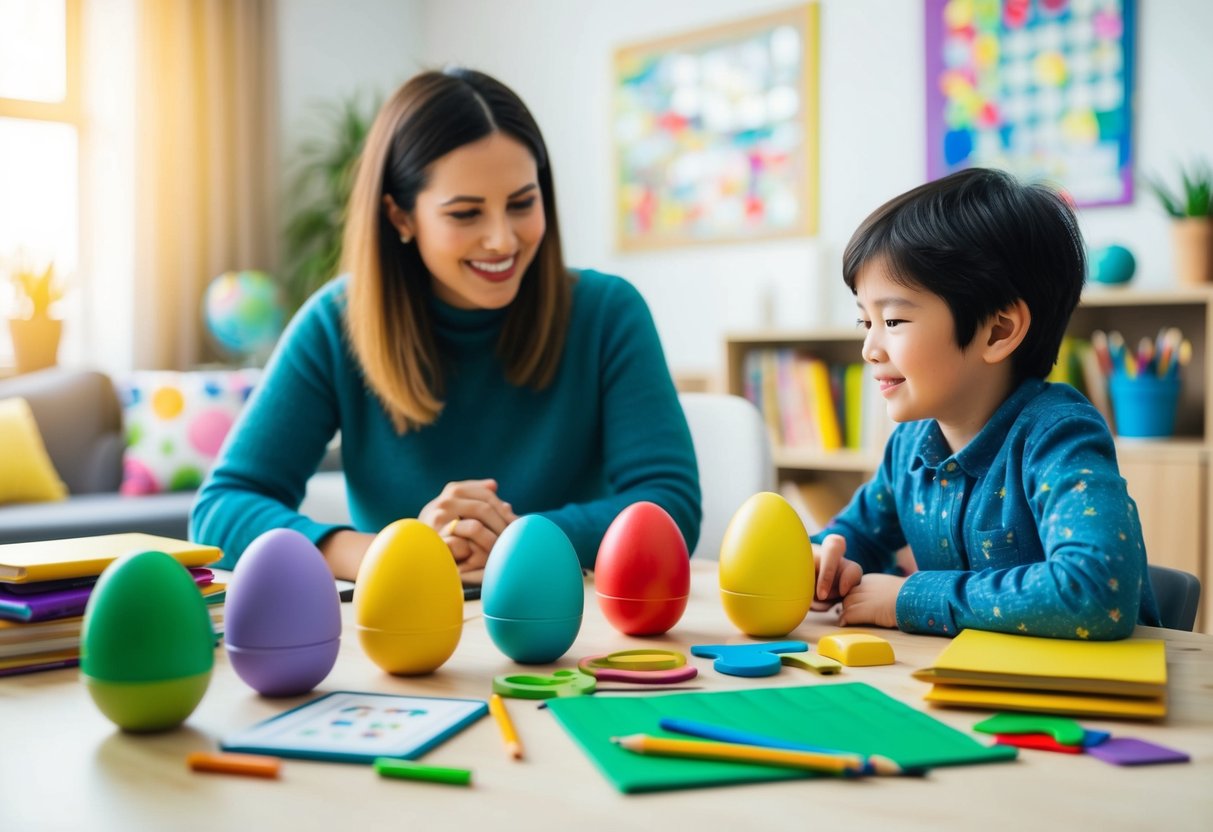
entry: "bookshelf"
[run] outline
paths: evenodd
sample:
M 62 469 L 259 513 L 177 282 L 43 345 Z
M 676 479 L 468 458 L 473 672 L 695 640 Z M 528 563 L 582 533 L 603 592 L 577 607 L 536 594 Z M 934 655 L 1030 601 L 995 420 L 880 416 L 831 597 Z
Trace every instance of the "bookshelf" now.
M 1192 343 L 1192 360 L 1182 371 L 1182 388 L 1174 437 L 1162 439 L 1117 439 L 1118 460 L 1130 492 L 1138 506 L 1150 562 L 1191 572 L 1199 577 L 1204 591 L 1196 629 L 1213 633 L 1210 596 L 1213 579 L 1213 481 L 1213 388 L 1207 375 L 1213 366 L 1213 286 L 1140 291 L 1129 288 L 1091 288 L 1083 297 L 1067 332 L 1085 339 L 1096 329 L 1120 331 L 1131 346 L 1143 337 L 1153 338 L 1162 327 L 1178 326 Z M 860 448 L 830 451 L 774 445 L 773 454 L 781 482 L 795 483 L 814 522 L 824 524 L 879 465 L 884 438 L 874 431 L 871 441 Z M 841 327 L 809 330 L 768 330 L 730 333 L 726 338 L 726 382 L 728 392 L 745 396 L 749 353 L 766 350 L 791 350 L 815 356 L 832 365 L 859 362 L 863 330 Z

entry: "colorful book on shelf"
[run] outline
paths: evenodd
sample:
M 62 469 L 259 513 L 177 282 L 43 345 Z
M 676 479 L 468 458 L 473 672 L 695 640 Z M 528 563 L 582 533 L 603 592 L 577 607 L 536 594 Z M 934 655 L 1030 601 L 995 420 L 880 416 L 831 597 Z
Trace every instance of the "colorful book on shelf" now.
M 825 362 L 818 359 L 810 359 L 805 363 L 802 377 L 806 391 L 806 399 L 818 447 L 824 451 L 838 451 L 842 446 L 842 439 L 837 417 L 830 383 L 829 368 Z
M 845 366 L 843 385 L 845 429 L 845 446 L 853 451 L 863 448 L 863 412 L 864 388 L 866 379 L 864 365 L 860 363 L 852 363 Z
M 220 549 L 177 539 L 139 533 L 120 534 L 8 544 L 0 545 L 0 582 L 18 583 L 98 575 L 114 560 L 129 553 L 150 550 L 162 551 L 175 558 L 187 567 L 200 567 L 217 561 L 223 556 Z
M 38 583 L 15 585 L 23 588 L 20 592 L 13 591 L 9 585 L 0 584 L 0 619 L 29 622 L 82 615 L 96 581 L 89 581 L 83 585 L 63 588 L 52 588 L 41 592 L 28 590 L 39 587 Z M 189 569 L 197 585 L 204 586 L 212 583 L 214 573 L 209 569 L 199 567 Z M 50 585 L 59 585 L 60 581 L 51 581 Z
M 1015 759 L 1016 749 L 1004 746 L 988 746 L 918 710 L 896 700 L 866 684 L 853 682 L 828 685 L 744 689 L 734 691 L 619 697 L 572 697 L 547 700 L 549 710 L 616 788 L 626 793 L 740 783 L 810 778 L 823 776 L 812 772 L 750 764 L 638 755 L 618 747 L 610 738 L 636 733 L 675 736 L 659 729 L 661 718 L 676 718 L 706 722 L 794 742 L 864 755 L 883 754 L 909 770 Z
M 776 381 L 775 381 L 780 425 L 783 444 L 788 447 L 808 447 L 812 445 L 804 410 L 804 398 L 798 376 L 800 360 L 790 349 L 775 350 Z
M 1013 710 L 1047 710 L 1054 713 L 1156 717 L 1164 715 L 1167 678 L 1164 641 L 1153 639 L 1131 639 L 1098 642 L 1042 638 L 966 629 L 944 648 L 931 666 L 915 671 L 914 678 L 934 684 L 927 701 L 944 705 L 1003 708 Z
M 760 355 L 761 382 L 760 393 L 760 409 L 767 425 L 773 447 L 778 448 L 784 444 L 780 414 L 777 385 L 776 355 L 774 350 L 761 350 Z

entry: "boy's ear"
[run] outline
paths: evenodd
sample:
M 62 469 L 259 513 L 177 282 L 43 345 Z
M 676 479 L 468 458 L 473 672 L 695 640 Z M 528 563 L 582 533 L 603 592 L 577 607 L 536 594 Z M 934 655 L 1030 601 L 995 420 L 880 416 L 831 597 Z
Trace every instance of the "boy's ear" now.
M 1020 345 L 1026 336 L 1031 323 L 1031 312 L 1022 298 L 1017 300 L 1009 306 L 995 313 L 986 324 L 986 342 L 982 351 L 983 360 L 991 364 L 999 363 L 1009 358 Z

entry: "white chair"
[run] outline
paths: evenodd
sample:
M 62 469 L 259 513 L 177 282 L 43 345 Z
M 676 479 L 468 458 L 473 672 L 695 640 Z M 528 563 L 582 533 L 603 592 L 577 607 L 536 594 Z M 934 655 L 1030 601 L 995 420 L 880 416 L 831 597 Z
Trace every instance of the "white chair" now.
M 679 397 L 689 426 L 698 463 L 703 515 L 699 540 L 692 555 L 699 558 L 718 559 L 724 533 L 733 515 L 745 500 L 759 492 L 776 490 L 776 474 L 772 459 L 768 433 L 761 414 L 753 404 L 740 396 L 706 393 L 681 393 Z
M 351 523 L 346 490 L 345 475 L 340 471 L 321 471 L 316 473 L 308 480 L 306 494 L 299 509 L 300 513 L 318 522 L 346 525 Z

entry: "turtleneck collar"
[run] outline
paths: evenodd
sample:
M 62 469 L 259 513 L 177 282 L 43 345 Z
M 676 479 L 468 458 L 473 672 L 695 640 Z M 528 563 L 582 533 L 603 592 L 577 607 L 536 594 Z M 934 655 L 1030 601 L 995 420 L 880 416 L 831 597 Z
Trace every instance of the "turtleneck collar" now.
M 464 309 L 453 306 L 439 299 L 434 293 L 429 292 L 429 306 L 433 316 L 433 322 L 436 335 L 453 341 L 462 342 L 484 338 L 495 339 L 499 332 L 509 310 L 509 306 L 498 309 Z

